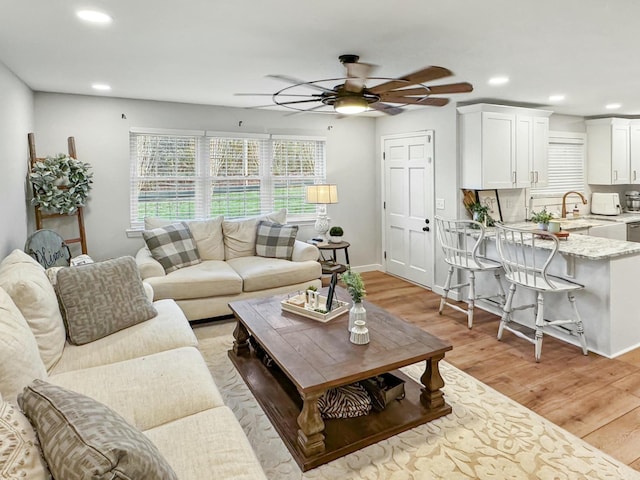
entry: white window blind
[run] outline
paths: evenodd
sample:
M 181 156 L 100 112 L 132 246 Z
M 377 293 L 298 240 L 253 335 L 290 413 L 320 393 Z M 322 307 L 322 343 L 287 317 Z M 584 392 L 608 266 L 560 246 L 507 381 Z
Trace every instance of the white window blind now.
M 566 132 L 550 132 L 548 150 L 548 186 L 531 189 L 531 194 L 537 197 L 544 196 L 548 197 L 555 196 L 560 196 L 569 191 L 585 192 L 585 134 Z
M 228 218 L 246 217 L 286 207 L 290 220 L 312 219 L 315 215 L 316 205 L 305 204 L 305 186 L 326 181 L 325 139 L 260 135 L 252 136 L 215 133 L 184 135 L 137 131 L 130 132 L 131 163 L 131 229 L 142 229 L 145 216 L 151 216 L 170 219 L 191 219 L 223 215 Z

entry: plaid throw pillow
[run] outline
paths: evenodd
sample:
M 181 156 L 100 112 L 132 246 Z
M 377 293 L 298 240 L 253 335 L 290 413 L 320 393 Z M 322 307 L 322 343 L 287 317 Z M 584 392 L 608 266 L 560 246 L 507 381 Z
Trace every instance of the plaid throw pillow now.
M 201 263 L 197 247 L 186 222 L 181 222 L 163 227 L 145 231 L 143 233 L 143 237 L 151 253 L 152 257 L 158 261 L 168 273 L 184 267 Z
M 291 260 L 294 245 L 298 230 L 298 226 L 290 225 L 284 225 L 266 221 L 261 221 L 257 223 L 256 238 L 256 255 L 264 257 Z

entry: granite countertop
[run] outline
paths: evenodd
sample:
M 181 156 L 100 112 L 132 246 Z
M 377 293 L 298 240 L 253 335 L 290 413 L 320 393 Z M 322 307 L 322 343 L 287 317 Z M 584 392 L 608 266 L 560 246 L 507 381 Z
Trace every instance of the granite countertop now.
M 623 241 L 591 236 L 577 233 L 570 233 L 568 238 L 559 240 L 559 247 L 558 252 L 562 254 L 592 260 L 603 260 L 628 255 L 635 255 L 640 254 L 640 243 Z M 530 222 L 521 222 L 507 225 L 511 227 L 535 230 L 538 227 Z M 536 239 L 536 247 L 544 249 L 551 249 L 553 246 L 553 240 Z M 486 228 L 485 238 L 495 240 L 495 228 Z M 583 219 L 576 219 L 569 222 L 579 222 Z M 600 222 L 596 225 L 601 225 L 604 223 Z M 595 226 L 595 223 L 587 226 Z

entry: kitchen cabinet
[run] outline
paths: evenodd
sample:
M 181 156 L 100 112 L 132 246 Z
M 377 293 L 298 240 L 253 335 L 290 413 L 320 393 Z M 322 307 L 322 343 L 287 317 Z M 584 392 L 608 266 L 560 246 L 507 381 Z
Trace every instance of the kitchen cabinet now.
M 547 152 L 550 111 L 486 104 L 476 104 L 458 108 L 459 117 L 461 168 L 461 184 L 463 188 L 474 189 L 497 189 L 520 188 L 546 185 L 548 174 Z
M 588 184 L 608 185 L 627 184 L 631 183 L 630 144 L 630 120 L 618 118 L 605 118 L 586 121 L 588 142 L 587 157 Z
M 635 184 L 640 184 L 640 121 L 635 120 L 631 120 L 629 126 L 630 164 L 630 183 Z

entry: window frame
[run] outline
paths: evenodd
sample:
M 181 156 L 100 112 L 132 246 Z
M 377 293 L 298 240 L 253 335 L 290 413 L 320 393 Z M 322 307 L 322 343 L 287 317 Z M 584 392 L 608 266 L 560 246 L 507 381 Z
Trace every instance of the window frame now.
M 212 138 L 238 139 L 249 140 L 254 139 L 260 141 L 265 148 L 259 152 L 259 170 L 257 179 L 261 187 L 259 201 L 259 215 L 279 209 L 275 206 L 276 198 L 274 186 L 280 178 L 287 184 L 287 188 L 291 187 L 290 182 L 295 182 L 320 183 L 326 183 L 326 137 L 307 135 L 286 135 L 245 133 L 213 131 L 142 128 L 131 128 L 129 132 L 130 152 L 130 177 L 129 229 L 126 231 L 135 235 L 144 229 L 144 220 L 138 217 L 140 203 L 138 197 L 138 184 L 140 177 L 138 173 L 139 159 L 137 151 L 137 138 L 142 135 L 176 137 L 194 137 L 196 145 L 196 154 L 194 170 L 194 181 L 195 185 L 194 200 L 195 217 L 191 218 L 171 218 L 177 220 L 187 220 L 195 218 L 207 218 L 211 216 L 212 193 L 216 178 L 221 179 L 238 177 L 213 176 L 211 172 L 212 158 L 210 146 Z M 274 175 L 271 168 L 274 160 L 274 151 L 273 146 L 276 141 L 317 141 L 313 159 L 315 168 L 314 176 L 288 176 L 278 177 Z M 288 221 L 298 223 L 316 220 L 317 206 L 313 205 L 313 211 L 301 213 L 288 213 Z M 252 215 L 225 215 L 226 218 L 241 218 Z M 241 178 L 249 178 L 245 174 Z

